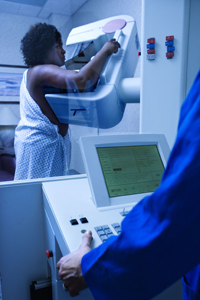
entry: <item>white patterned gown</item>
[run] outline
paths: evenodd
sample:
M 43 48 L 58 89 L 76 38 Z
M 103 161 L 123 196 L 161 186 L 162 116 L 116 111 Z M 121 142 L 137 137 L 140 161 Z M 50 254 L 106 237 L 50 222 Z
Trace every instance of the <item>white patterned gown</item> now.
M 51 177 L 67 175 L 69 170 L 71 154 L 71 149 L 69 133 L 63 138 L 59 133 L 58 126 L 51 123 L 49 119 L 43 114 L 40 108 L 30 95 L 26 87 L 27 69 L 24 73 L 20 91 L 20 113 L 21 119 L 15 131 L 15 143 L 14 143 L 16 159 L 16 170 L 14 179 L 16 180 Z

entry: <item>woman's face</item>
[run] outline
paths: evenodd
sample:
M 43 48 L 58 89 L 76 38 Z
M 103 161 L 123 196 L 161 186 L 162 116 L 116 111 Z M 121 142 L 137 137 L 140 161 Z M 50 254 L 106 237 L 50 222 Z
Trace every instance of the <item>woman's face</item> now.
M 49 64 L 53 64 L 59 66 L 60 66 L 64 65 L 65 61 L 65 55 L 66 51 L 63 48 L 63 43 L 61 42 L 59 43 L 55 43 L 52 47 L 47 58 L 45 63 Z

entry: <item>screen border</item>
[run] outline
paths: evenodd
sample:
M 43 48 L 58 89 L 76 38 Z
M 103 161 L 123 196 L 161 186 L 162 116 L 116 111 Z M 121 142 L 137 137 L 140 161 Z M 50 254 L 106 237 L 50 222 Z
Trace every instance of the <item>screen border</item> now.
M 96 148 L 99 147 L 131 146 L 138 145 L 156 145 L 158 149 L 161 159 L 165 168 L 166 166 L 170 151 L 168 144 L 164 135 L 160 134 L 119 134 L 117 135 L 108 135 L 96 136 L 80 137 L 80 146 L 84 163 L 85 169 L 88 179 L 91 191 L 93 201 L 97 207 L 119 206 L 127 206 L 131 204 L 135 204 L 139 201 L 146 196 L 150 195 L 152 193 L 144 193 L 133 195 L 129 195 L 118 197 L 110 198 L 108 193 Z

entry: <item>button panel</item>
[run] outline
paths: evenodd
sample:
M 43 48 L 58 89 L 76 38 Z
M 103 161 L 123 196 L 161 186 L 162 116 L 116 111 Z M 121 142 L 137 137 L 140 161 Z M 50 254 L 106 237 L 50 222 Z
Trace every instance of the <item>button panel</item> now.
M 118 235 L 121 233 L 121 225 L 118 223 L 114 223 L 112 224 L 111 224 L 114 229 Z
M 166 55 L 167 59 L 172 59 L 174 56 L 175 47 L 174 46 L 174 37 L 173 35 L 171 36 L 166 36 L 166 40 L 165 45 L 167 47 L 167 51 Z
M 147 41 L 147 46 L 146 44 L 147 50 L 147 56 L 146 56 L 148 60 L 154 60 L 155 58 L 155 39 L 154 37 L 152 38 L 148 38 Z
M 103 226 L 99 226 L 95 227 L 95 229 L 102 242 L 105 242 L 109 237 L 114 235 L 112 231 L 108 225 L 101 225 Z
M 101 225 L 103 226 L 98 226 L 94 228 L 96 231 L 102 242 L 105 242 L 109 237 L 114 235 L 112 230 L 111 229 L 108 225 Z M 114 223 L 112 224 L 111 224 L 113 228 L 118 235 L 121 233 L 121 225 L 118 223 Z

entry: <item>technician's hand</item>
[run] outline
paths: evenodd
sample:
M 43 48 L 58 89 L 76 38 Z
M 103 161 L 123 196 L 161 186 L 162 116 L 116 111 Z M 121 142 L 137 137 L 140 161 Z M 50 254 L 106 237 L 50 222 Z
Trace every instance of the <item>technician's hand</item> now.
M 64 283 L 65 288 L 69 291 L 71 297 L 77 296 L 81 290 L 82 290 L 88 287 L 83 277 L 81 267 L 81 261 L 83 256 L 91 250 L 91 246 L 90 245 L 92 238 L 92 233 L 91 231 L 87 231 L 83 236 L 82 242 L 79 248 L 75 251 L 61 258 L 59 262 L 57 264 L 57 268 L 59 271 L 59 275 L 63 281 Z
M 112 54 L 113 53 L 117 53 L 119 48 L 120 48 L 120 44 L 114 39 L 111 39 L 107 42 L 106 42 L 102 48 L 102 49 L 106 51 L 108 55 Z

